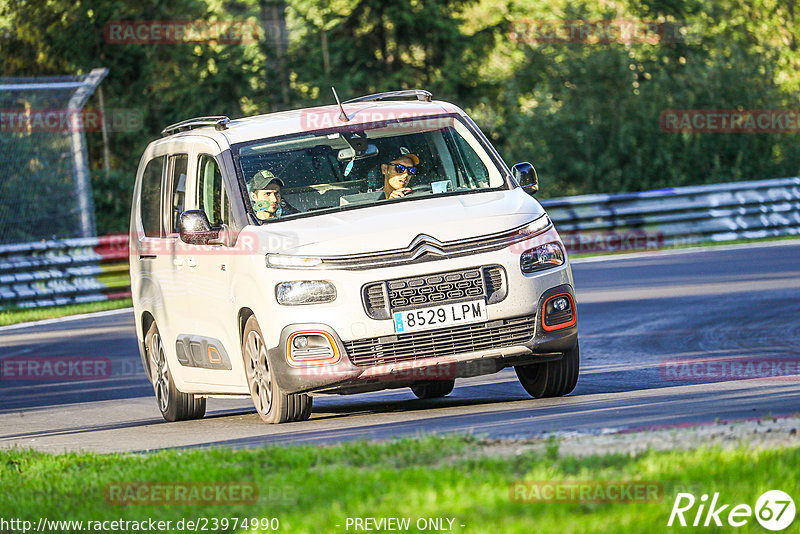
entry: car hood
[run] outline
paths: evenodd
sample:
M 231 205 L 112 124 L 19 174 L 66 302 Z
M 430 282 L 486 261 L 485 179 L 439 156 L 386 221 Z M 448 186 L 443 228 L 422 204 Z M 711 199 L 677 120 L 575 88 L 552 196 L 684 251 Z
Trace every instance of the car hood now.
M 264 252 L 311 256 L 343 255 L 405 248 L 421 233 L 444 242 L 499 232 L 523 225 L 544 213 L 540 204 L 520 188 L 511 190 L 486 192 L 401 202 L 283 221 L 256 228 Z

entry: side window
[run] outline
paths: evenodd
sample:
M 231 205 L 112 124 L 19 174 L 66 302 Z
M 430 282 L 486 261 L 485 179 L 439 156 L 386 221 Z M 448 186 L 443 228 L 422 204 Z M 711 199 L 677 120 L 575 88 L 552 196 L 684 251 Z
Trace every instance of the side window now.
M 188 155 L 184 154 L 174 155 L 169 157 L 169 173 L 168 175 L 171 193 L 170 231 L 177 233 L 179 230 L 179 219 L 185 208 L 186 177 L 188 164 Z
M 164 158 L 163 156 L 152 159 L 148 162 L 145 168 L 142 179 L 140 203 L 140 214 L 145 236 L 150 237 L 161 237 L 161 192 Z
M 208 155 L 201 155 L 198 164 L 197 206 L 205 212 L 212 227 L 217 228 L 224 224 L 228 224 L 229 202 L 223 183 L 221 171 L 215 159 Z

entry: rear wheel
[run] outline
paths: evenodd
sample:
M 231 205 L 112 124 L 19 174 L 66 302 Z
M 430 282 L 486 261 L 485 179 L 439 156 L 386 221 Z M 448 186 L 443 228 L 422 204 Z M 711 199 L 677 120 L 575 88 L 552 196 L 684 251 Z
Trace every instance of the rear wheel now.
M 206 399 L 178 391 L 175 385 L 167 362 L 162 339 L 154 321 L 147 332 L 145 338 L 145 343 L 155 395 L 161 412 L 164 419 L 170 422 L 203 418 L 206 408 Z
M 255 407 L 260 417 L 267 423 L 278 423 L 307 420 L 310 416 L 313 400 L 308 394 L 292 394 L 284 393 L 279 387 L 272 374 L 269 361 L 268 352 L 260 329 L 255 317 L 251 315 L 245 326 L 242 351 L 248 384 Z
M 454 378 L 450 380 L 441 380 L 417 383 L 411 386 L 412 392 L 420 399 L 427 399 L 444 397 L 452 392 L 455 382 Z
M 562 396 L 568 394 L 574 389 L 578 379 L 580 358 L 579 351 L 579 346 L 576 342 L 575 348 L 564 354 L 560 360 L 529 365 L 515 367 L 516 374 L 526 391 L 534 398 L 541 398 Z

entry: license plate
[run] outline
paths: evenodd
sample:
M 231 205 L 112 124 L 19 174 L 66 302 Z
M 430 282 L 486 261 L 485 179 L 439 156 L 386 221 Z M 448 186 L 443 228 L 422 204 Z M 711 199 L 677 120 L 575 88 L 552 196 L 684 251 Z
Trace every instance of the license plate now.
M 393 313 L 395 333 L 425 330 L 441 327 L 488 321 L 488 315 L 485 300 L 470 301 L 422 308 Z

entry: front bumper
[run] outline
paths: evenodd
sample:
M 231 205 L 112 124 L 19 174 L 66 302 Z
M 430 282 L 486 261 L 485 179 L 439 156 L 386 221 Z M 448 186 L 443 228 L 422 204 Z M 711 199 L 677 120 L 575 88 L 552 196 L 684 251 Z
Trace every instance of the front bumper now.
M 317 392 L 353 393 L 407 386 L 417 382 L 431 380 L 444 380 L 491 374 L 510 366 L 532 364 L 556 359 L 574 347 L 578 340 L 576 316 L 554 328 L 552 322 L 543 318 L 545 303 L 561 295 L 568 295 L 576 315 L 574 291 L 571 285 L 565 284 L 550 289 L 541 295 L 534 314 L 494 320 L 482 324 L 343 342 L 336 331 L 328 325 L 317 323 L 300 323 L 288 325 L 281 331 L 279 344 L 269 350 L 271 370 L 280 388 L 288 393 Z M 299 364 L 286 357 L 293 334 L 309 331 L 320 332 L 335 343 L 338 357 L 330 359 L 335 363 L 315 364 Z M 424 345 L 424 350 L 415 351 L 414 346 Z

